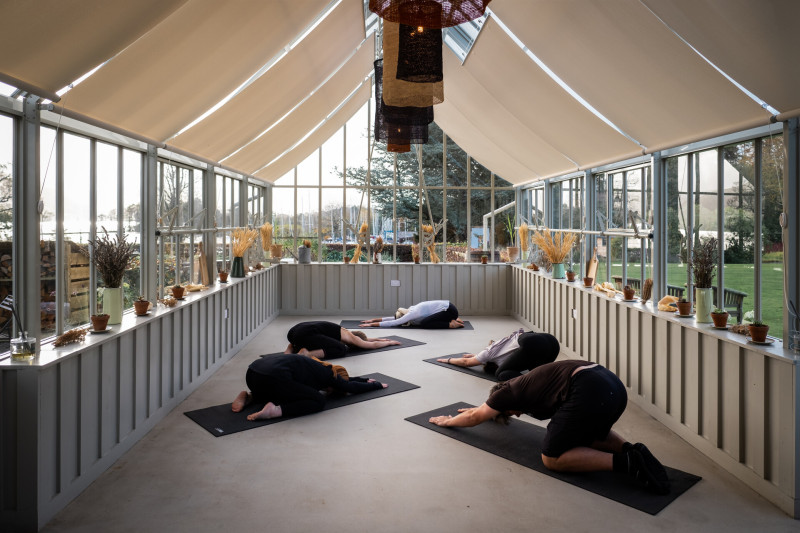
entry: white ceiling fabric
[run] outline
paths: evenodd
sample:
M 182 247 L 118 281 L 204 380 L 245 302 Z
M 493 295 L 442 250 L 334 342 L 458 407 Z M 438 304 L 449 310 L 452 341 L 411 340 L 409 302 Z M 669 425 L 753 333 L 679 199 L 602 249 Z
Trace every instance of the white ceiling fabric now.
M 800 62 L 800 42 L 797 38 L 797 25 L 800 20 L 800 2 L 795 0 L 670 0 L 641 0 L 673 30 L 724 72 L 748 90 L 779 111 L 784 112 L 800 109 Z
M 508 150 L 521 162 L 532 156 L 540 161 L 537 173 L 545 177 L 559 174 L 590 166 L 611 156 L 624 159 L 641 154 L 641 148 L 597 117 L 555 82 L 490 18 L 486 23 L 476 43 L 463 66 L 494 100 L 526 127 L 532 133 L 516 140 L 517 133 L 511 128 L 492 136 L 501 145 L 514 142 L 523 144 L 521 150 Z M 552 157 L 546 159 L 540 151 L 546 147 L 561 154 L 560 161 Z M 483 106 L 485 102 L 476 100 L 473 106 Z M 499 120 L 500 131 L 506 122 Z M 454 91 L 463 90 L 457 86 Z M 450 89 L 446 86 L 448 97 Z
M 650 151 L 660 147 L 672 146 L 768 122 L 769 115 L 746 95 L 693 51 L 667 28 L 638 0 L 613 0 L 601 2 L 532 2 L 517 0 L 497 0 L 489 6 L 499 18 L 543 63 L 601 114 Z
M 2 4 L 2 15 L 0 19 L 0 72 L 51 93 L 57 92 L 115 55 L 148 31 L 188 0 L 141 0 L 122 2 L 103 0 L 5 0 Z
M 252 173 L 267 165 L 309 132 L 336 109 L 373 70 L 374 50 L 374 41 L 371 37 L 343 67 L 336 72 L 325 84 L 265 133 L 223 161 L 227 165 Z
M 287 113 L 301 100 L 315 90 L 352 55 L 354 51 L 364 39 L 363 5 L 357 0 L 348 0 L 337 6 L 311 33 L 259 78 L 213 113 L 180 135 L 170 140 L 170 144 L 185 150 L 203 154 L 214 160 L 220 160 L 252 140 Z M 374 51 L 374 43 L 369 45 Z
M 365 80 L 361 87 L 353 95 L 336 113 L 328 118 L 319 128 L 306 138 L 292 147 L 278 159 L 253 174 L 257 177 L 273 183 L 303 161 L 331 137 L 370 99 L 372 93 L 371 80 Z
M 80 113 L 160 141 L 166 140 L 219 102 L 243 83 L 303 31 L 328 4 L 330 0 L 276 0 L 268 2 L 254 2 L 246 0 L 191 0 L 63 97 L 63 105 Z
M 498 164 L 494 159 L 507 159 L 511 153 L 522 174 L 503 175 L 503 178 L 514 183 L 525 181 L 553 172 L 562 172 L 566 169 L 575 170 L 575 165 L 533 132 L 508 109 L 502 106 L 482 84 L 480 80 L 474 78 L 467 68 L 461 66 L 459 59 L 448 50 L 444 50 L 443 59 L 443 68 L 444 76 L 448 81 L 445 87 L 445 102 L 450 103 L 461 116 L 470 121 L 477 131 L 475 138 L 463 136 L 462 140 L 471 139 L 468 145 L 458 145 L 469 153 L 474 153 L 477 148 L 476 144 L 483 143 L 487 138 L 492 140 L 493 145 L 503 147 L 497 158 L 492 158 L 492 165 L 488 164 L 487 153 L 481 163 L 491 169 Z M 434 107 L 434 119 L 441 125 L 440 116 L 441 104 Z M 451 129 L 446 129 L 447 134 L 451 134 Z

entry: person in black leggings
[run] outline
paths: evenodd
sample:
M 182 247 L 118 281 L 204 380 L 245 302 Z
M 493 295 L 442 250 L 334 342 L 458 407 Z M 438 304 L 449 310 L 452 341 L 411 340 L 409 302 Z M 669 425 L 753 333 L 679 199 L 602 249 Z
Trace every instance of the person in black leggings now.
M 253 402 L 266 404 L 260 411 L 247 416 L 248 421 L 281 417 L 295 417 L 321 411 L 324 407 L 327 397 L 321 390 L 356 394 L 388 387 L 376 381 L 359 378 L 345 379 L 335 372 L 332 366 L 300 354 L 280 354 L 260 358 L 250 364 L 246 374 L 246 381 L 249 391 L 241 391 L 232 403 L 232 411 L 239 412 L 246 406 Z
M 555 361 L 560 351 L 560 345 L 557 339 L 550 334 L 529 332 L 520 329 L 497 342 L 491 342 L 489 346 L 477 354 L 466 354 L 462 357 L 437 359 L 437 361 L 465 367 L 477 366 L 483 364 L 487 374 L 495 375 L 500 381 L 505 381 L 521 375 L 523 371 L 529 371 L 542 365 Z
M 361 332 L 352 332 L 334 323 L 325 321 L 308 321 L 299 323 L 292 327 L 287 334 L 289 342 L 285 353 L 297 353 L 322 359 L 332 359 L 346 356 L 351 346 L 366 350 L 375 349 L 391 345 L 400 345 L 399 341 L 381 338 L 369 339 Z

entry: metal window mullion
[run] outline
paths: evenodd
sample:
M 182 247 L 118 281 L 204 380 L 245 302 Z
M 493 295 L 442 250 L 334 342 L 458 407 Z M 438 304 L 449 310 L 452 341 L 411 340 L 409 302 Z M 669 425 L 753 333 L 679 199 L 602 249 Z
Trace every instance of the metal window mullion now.
M 687 291 L 686 300 L 691 303 L 693 300 L 693 283 L 691 270 L 688 266 L 691 261 L 693 253 L 694 218 L 695 210 L 695 182 L 695 170 L 694 166 L 697 159 L 697 153 L 691 153 L 687 155 L 687 234 L 686 238 L 687 242 L 687 268 L 686 273 L 687 285 Z
M 65 171 L 63 130 L 56 130 L 56 149 L 57 153 L 55 178 L 56 182 L 56 271 L 55 275 L 56 289 L 56 326 L 55 331 L 56 335 L 62 334 L 65 330 L 66 317 L 64 312 L 67 303 L 66 269 L 68 264 L 64 231 L 64 215 Z M 90 260 L 89 277 L 89 291 L 87 295 L 90 305 L 90 314 L 95 314 L 96 286 L 96 271 Z
M 293 254 L 297 249 L 297 234 L 299 229 L 298 224 L 299 221 L 298 206 L 297 166 L 295 166 L 293 171 L 294 173 L 294 213 L 293 220 L 292 243 L 290 252 Z
M 628 179 L 630 171 L 628 170 L 624 170 L 621 172 L 622 176 L 622 205 L 621 209 L 623 222 L 620 227 L 625 228 L 628 222 L 627 218 L 628 208 Z M 622 276 L 625 284 L 627 284 L 627 264 L 629 256 L 628 251 L 628 237 L 622 239 L 622 256 L 621 260 L 622 270 Z
M 717 239 L 718 245 L 717 256 L 717 297 L 714 305 L 720 308 L 724 308 L 724 289 L 725 285 L 724 274 L 724 210 L 725 204 L 724 181 L 724 156 L 722 148 L 716 149 L 717 155 L 717 222 L 718 226 L 717 233 Z M 758 161 L 758 155 L 756 155 L 756 161 Z
M 762 320 L 762 280 L 763 266 L 762 262 L 763 240 L 763 198 L 762 165 L 761 142 L 755 143 L 755 195 L 758 200 L 755 205 L 756 210 L 755 217 L 754 280 L 754 304 L 756 312 L 755 320 Z
M 158 285 L 161 289 L 162 295 L 166 295 L 165 280 L 165 236 L 162 236 L 158 241 L 159 246 L 158 253 L 159 258 L 158 281 Z M 161 193 L 161 201 L 160 209 L 163 210 L 164 206 L 165 193 L 164 186 L 166 170 L 166 163 L 160 162 L 157 167 L 161 170 L 157 174 L 159 183 L 158 188 Z
M 91 139 L 90 143 L 89 200 L 89 218 L 90 222 L 89 229 L 89 238 L 96 243 L 97 235 L 97 152 L 96 139 Z M 97 294 L 97 274 L 96 270 L 93 266 L 90 270 L 90 314 L 96 314 Z M 91 250 L 91 254 L 93 259 L 96 251 L 94 245 Z M 61 202 L 65 201 L 62 195 Z M 103 312 L 108 313 L 104 308 Z
M 346 257 L 346 230 L 345 219 L 347 208 L 346 198 L 347 194 L 347 132 L 347 123 L 345 123 L 342 128 L 343 134 L 343 161 L 342 204 L 340 211 L 340 230 L 342 237 L 342 257 Z
M 653 213 L 653 270 L 654 300 L 660 299 L 666 293 L 668 273 L 668 229 L 667 224 L 668 190 L 665 167 L 666 163 L 658 152 L 652 155 Z
M 466 179 L 467 205 L 467 225 L 468 229 L 467 240 L 467 246 L 469 250 L 471 242 L 472 233 L 471 210 L 472 191 L 471 186 L 470 178 L 471 174 L 469 162 L 469 158 L 467 158 L 467 162 L 466 171 L 467 172 Z M 469 254 L 468 261 L 472 263 L 472 254 Z M 484 243 L 485 241 L 486 235 L 483 239 Z

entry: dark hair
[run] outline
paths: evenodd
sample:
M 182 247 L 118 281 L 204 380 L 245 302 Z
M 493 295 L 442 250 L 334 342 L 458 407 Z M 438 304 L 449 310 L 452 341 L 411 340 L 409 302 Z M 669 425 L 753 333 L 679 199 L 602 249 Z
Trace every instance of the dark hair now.
M 484 364 L 484 372 L 487 374 L 491 375 L 495 375 L 499 367 L 498 366 L 495 362 L 491 361 L 490 361 Z
M 351 333 L 355 336 L 356 336 L 366 341 L 367 340 L 367 336 L 364 332 L 360 331 L 352 331 Z
M 510 415 L 505 412 L 501 412 L 495 416 L 494 421 L 501 424 L 505 425 L 509 425 L 510 421 Z M 490 396 L 497 391 L 500 390 L 508 385 L 507 382 L 499 382 L 491 387 L 490 392 Z

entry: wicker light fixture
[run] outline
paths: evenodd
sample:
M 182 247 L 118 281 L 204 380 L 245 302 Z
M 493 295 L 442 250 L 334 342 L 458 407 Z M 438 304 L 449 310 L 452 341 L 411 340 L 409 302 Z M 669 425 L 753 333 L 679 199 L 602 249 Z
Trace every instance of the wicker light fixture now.
M 487 6 L 491 0 L 369 0 L 369 9 L 385 20 L 413 26 L 434 29 L 440 29 L 454 26 L 477 19 L 484 14 Z
M 426 143 L 428 139 L 428 124 L 433 121 L 433 110 L 432 105 L 426 108 L 416 107 L 398 107 L 386 105 L 383 99 L 382 81 L 383 60 L 379 59 L 375 61 L 375 93 L 376 107 L 374 129 L 374 136 L 376 141 L 386 141 L 389 147 L 389 151 L 398 152 L 405 152 L 410 150 L 410 144 Z
M 400 24 L 385 21 L 383 25 L 383 98 L 386 105 L 402 107 L 408 106 L 417 107 L 427 107 L 438 104 L 444 101 L 443 81 L 427 83 L 418 83 L 401 80 L 397 78 L 400 31 Z
M 417 83 L 426 83 L 441 82 L 443 78 L 442 49 L 442 29 L 428 29 L 421 27 L 400 24 L 396 75 L 396 79 Z

